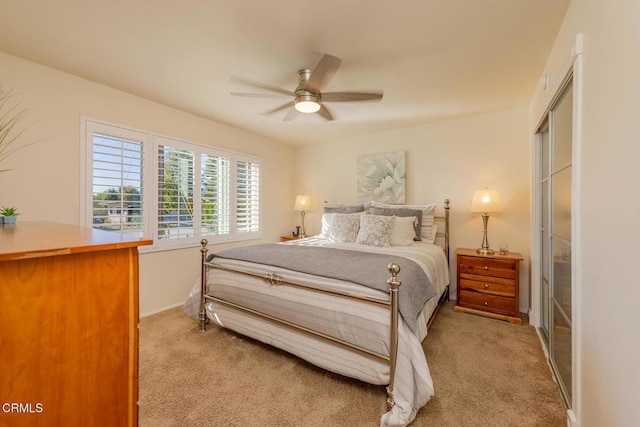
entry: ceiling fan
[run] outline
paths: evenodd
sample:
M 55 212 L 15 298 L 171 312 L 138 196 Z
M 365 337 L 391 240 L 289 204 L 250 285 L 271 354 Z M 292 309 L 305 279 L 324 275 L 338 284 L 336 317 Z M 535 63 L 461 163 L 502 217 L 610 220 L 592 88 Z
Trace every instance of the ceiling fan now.
M 266 90 L 273 93 L 254 93 L 230 92 L 235 96 L 262 98 L 293 98 L 292 100 L 265 113 L 270 114 L 289 109 L 284 118 L 285 121 L 293 120 L 301 113 L 316 113 L 328 120 L 334 120 L 333 116 L 324 104 L 331 102 L 374 101 L 380 101 L 383 96 L 382 91 L 372 92 L 332 92 L 322 93 L 321 91 L 333 77 L 341 63 L 340 59 L 334 56 L 325 54 L 318 63 L 314 69 L 304 68 L 297 72 L 298 85 L 293 92 L 285 89 L 235 76 L 231 78 L 233 80 L 254 87 Z

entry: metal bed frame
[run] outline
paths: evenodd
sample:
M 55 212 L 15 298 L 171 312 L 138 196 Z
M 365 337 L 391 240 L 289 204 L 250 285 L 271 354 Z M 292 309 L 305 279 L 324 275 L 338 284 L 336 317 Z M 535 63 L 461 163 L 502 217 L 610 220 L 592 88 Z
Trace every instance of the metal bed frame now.
M 383 361 L 389 364 L 390 370 L 389 384 L 386 389 L 387 395 L 387 405 L 390 410 L 394 405 L 394 387 L 398 341 L 398 324 L 399 318 L 398 299 L 398 293 L 402 282 L 397 278 L 401 267 L 395 263 L 389 264 L 388 270 L 392 276 L 386 281 L 389 286 L 390 298 L 386 300 L 351 293 L 325 289 L 298 282 L 287 280 L 276 274 L 269 274 L 263 275 L 221 266 L 207 262 L 207 239 L 202 239 L 201 244 L 201 293 L 199 319 L 201 331 L 205 331 L 209 320 L 206 314 L 206 301 L 209 300 L 219 304 L 234 308 L 258 317 L 302 332 Z M 359 300 L 364 302 L 388 307 L 390 311 L 390 352 L 389 356 L 384 355 L 296 324 L 275 317 L 249 308 L 211 296 L 206 294 L 206 273 L 209 268 L 218 269 L 262 279 L 272 285 L 286 285 L 305 289 L 317 292 Z M 449 264 L 449 199 L 445 199 L 444 204 L 445 216 L 435 216 L 436 220 L 444 221 L 445 227 L 444 233 L 438 232 L 437 236 L 444 237 L 443 251 Z M 450 285 L 447 285 L 427 323 L 427 327 L 429 327 L 443 302 L 449 300 Z

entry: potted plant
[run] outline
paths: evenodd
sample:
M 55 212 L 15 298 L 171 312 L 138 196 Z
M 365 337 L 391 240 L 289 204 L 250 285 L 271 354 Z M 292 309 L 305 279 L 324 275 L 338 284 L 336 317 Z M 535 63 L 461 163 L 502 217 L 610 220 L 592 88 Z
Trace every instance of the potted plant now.
M 15 224 L 18 215 L 17 208 L 13 207 L 2 207 L 0 210 L 0 215 L 2 215 L 3 223 L 6 224 Z

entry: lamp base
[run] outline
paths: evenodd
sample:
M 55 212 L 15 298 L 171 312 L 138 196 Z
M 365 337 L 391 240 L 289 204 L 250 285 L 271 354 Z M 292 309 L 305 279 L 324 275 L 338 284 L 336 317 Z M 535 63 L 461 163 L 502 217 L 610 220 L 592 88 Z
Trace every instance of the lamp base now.
M 475 251 L 479 254 L 486 255 L 491 255 L 495 254 L 495 251 L 491 249 L 487 248 L 479 248 Z
M 487 236 L 487 228 L 489 216 L 488 212 L 484 212 L 482 216 L 484 228 L 483 233 L 483 239 L 481 247 L 476 250 L 477 254 L 487 255 L 491 255 L 495 253 L 495 250 L 490 249 Z
M 303 209 L 301 212 L 301 231 L 299 235 L 300 238 L 306 238 L 305 228 L 304 225 L 305 212 Z

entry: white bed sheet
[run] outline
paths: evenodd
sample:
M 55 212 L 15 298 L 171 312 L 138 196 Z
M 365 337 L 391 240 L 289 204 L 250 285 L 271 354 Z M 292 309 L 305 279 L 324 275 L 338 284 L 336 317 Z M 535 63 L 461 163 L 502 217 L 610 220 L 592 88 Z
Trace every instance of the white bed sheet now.
M 387 308 L 328 294 L 307 291 L 284 285 L 269 285 L 259 278 L 210 269 L 207 278 L 209 289 L 216 296 L 335 337 L 385 355 L 389 355 L 389 309 Z M 393 254 L 413 260 L 424 269 L 438 295 L 427 302 L 421 313 L 416 333 L 412 332 L 404 321 L 399 322 L 399 340 L 395 387 L 395 407 L 381 418 L 381 426 L 404 426 L 412 421 L 416 413 L 434 394 L 433 384 L 421 344 L 427 333 L 427 322 L 449 281 L 449 269 L 441 247 L 420 241 L 411 246 L 377 247 L 346 243 L 335 243 L 319 237 L 311 237 L 281 244 L 292 245 L 308 245 Z M 325 369 L 373 384 L 387 384 L 389 380 L 389 365 L 377 359 L 347 350 L 336 344 L 314 338 L 281 325 L 261 320 L 235 309 L 208 301 L 207 310 L 208 317 L 222 326 L 285 350 Z M 287 280 L 312 284 L 319 287 L 339 290 L 389 300 L 387 293 L 352 283 L 241 261 L 215 258 L 215 263 L 259 274 L 275 273 Z M 198 319 L 200 284 L 196 283 L 185 305 L 185 312 L 194 319 Z M 397 261 L 402 269 L 402 257 Z M 402 270 L 398 277 L 402 281 Z

